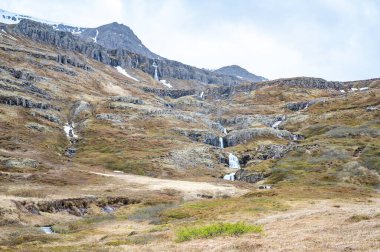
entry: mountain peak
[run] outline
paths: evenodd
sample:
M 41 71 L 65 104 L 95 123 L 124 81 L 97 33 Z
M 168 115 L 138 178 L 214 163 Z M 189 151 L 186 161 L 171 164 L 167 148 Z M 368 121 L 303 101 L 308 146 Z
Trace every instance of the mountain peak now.
M 135 34 L 131 28 L 126 25 L 117 23 L 118 22 L 114 22 L 107 24 L 103 25 L 96 28 L 89 28 L 83 31 L 79 36 L 83 39 L 89 42 L 94 42 L 108 49 L 125 49 L 131 52 L 139 54 L 149 58 L 161 58 L 156 54 L 155 54 L 145 47 L 142 42 Z
M 225 66 L 218 69 L 214 71 L 215 73 L 227 75 L 231 75 L 244 80 L 254 82 L 259 82 L 267 80 L 267 79 L 261 76 L 258 76 L 241 67 L 237 65 L 232 65 L 228 66 Z

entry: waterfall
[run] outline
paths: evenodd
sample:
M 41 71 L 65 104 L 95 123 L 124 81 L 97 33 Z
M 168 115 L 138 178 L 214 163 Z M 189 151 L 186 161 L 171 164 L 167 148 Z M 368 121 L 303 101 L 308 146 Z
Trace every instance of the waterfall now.
M 226 174 L 223 178 L 224 180 L 228 180 L 233 181 L 235 180 L 235 173 L 229 173 L 231 174 Z
M 223 128 L 223 132 L 226 136 L 227 135 L 227 131 L 226 128 Z
M 200 95 L 200 98 L 203 99 L 204 97 L 204 92 L 202 91 Z
M 219 144 L 220 148 L 224 149 L 222 148 L 224 148 L 223 138 L 221 137 L 219 137 Z
M 278 128 L 278 127 L 282 122 L 282 120 L 278 120 L 280 121 L 276 121 L 272 126 L 272 128 Z
M 54 232 L 50 226 L 42 226 L 44 227 L 40 227 L 40 230 L 46 234 L 53 234 Z
M 159 81 L 157 70 L 157 66 L 155 69 L 154 75 L 154 79 L 157 81 Z
M 74 125 L 73 123 L 71 124 L 72 123 L 68 124 L 69 123 L 65 124 L 63 128 L 64 128 L 64 130 L 68 139 L 77 138 L 79 137 L 74 133 Z
M 157 81 L 159 81 L 157 69 L 158 67 L 155 61 L 154 61 L 152 66 L 155 68 L 154 75 L 154 79 Z
M 229 155 L 229 168 L 240 169 L 240 166 L 239 161 L 237 157 L 231 153 Z
M 271 126 L 272 128 L 277 129 L 282 122 L 285 121 L 286 117 L 284 114 L 283 117 L 282 115 L 279 119 L 277 116 L 276 120 L 278 120 L 274 122 Z

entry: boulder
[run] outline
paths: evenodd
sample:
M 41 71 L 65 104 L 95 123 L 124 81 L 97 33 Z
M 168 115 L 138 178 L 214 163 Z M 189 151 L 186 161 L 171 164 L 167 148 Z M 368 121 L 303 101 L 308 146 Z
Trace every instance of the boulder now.
M 131 96 L 115 96 L 111 98 L 112 101 L 117 102 L 122 102 L 136 104 L 140 105 L 144 104 L 144 103 L 142 99 Z
M 47 109 L 54 108 L 49 104 L 42 103 L 40 102 L 36 102 L 24 97 L 18 96 L 8 96 L 0 95 L 0 103 L 1 103 L 13 106 L 21 106 L 26 108 L 30 108 Z
M 314 99 L 314 100 L 291 103 L 289 103 L 285 106 L 290 110 L 294 111 L 298 111 L 304 109 L 305 109 L 313 105 L 319 103 L 323 103 L 327 101 L 324 99 Z

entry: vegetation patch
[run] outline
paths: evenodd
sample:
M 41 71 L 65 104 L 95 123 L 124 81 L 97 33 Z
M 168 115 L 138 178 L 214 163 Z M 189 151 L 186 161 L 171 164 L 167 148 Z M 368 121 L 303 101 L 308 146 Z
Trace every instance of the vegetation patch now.
M 236 236 L 247 233 L 263 233 L 263 227 L 258 225 L 247 224 L 243 222 L 236 223 L 218 223 L 204 226 L 192 227 L 186 227 L 181 229 L 177 231 L 176 236 L 176 242 L 182 242 L 194 239 L 209 238 L 220 236 Z
M 159 204 L 155 205 L 142 208 L 136 209 L 136 211 L 127 217 L 130 221 L 131 220 L 139 222 L 144 221 L 148 221 L 152 224 L 160 224 L 161 222 L 161 218 L 162 212 L 175 206 L 174 204 Z
M 348 222 L 359 222 L 364 220 L 368 220 L 371 219 L 371 216 L 365 215 L 354 215 L 347 219 Z

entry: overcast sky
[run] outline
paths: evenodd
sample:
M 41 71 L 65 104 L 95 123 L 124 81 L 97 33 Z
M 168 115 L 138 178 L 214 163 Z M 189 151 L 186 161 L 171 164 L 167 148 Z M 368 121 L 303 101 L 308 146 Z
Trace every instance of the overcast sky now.
M 199 67 L 214 69 L 227 65 L 237 64 L 256 74 L 272 79 L 284 77 L 307 76 L 320 77 L 330 80 L 353 80 L 380 77 L 380 1 L 375 0 L 244 0 L 65 0 L 0 0 L 0 8 L 5 10 L 49 20 L 58 21 L 85 27 L 95 27 L 115 21 L 129 26 L 150 50 L 164 57 Z

